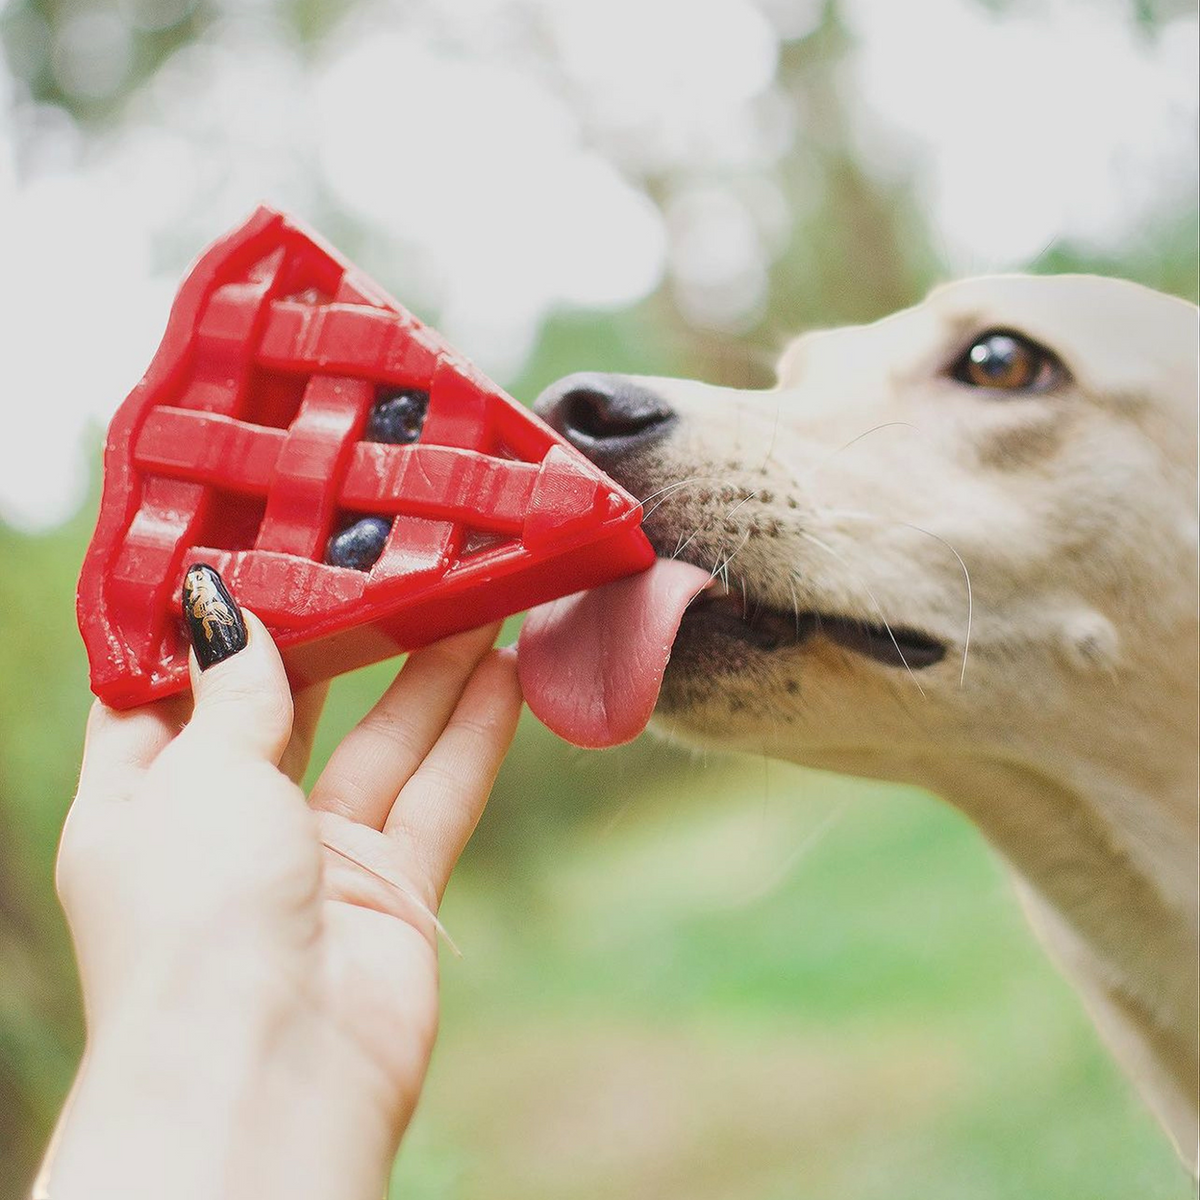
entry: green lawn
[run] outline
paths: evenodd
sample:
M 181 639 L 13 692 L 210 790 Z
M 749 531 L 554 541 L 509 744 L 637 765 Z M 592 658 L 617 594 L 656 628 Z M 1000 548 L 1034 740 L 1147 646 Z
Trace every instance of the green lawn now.
M 1026 929 L 1001 869 L 966 822 L 924 795 L 748 761 L 697 763 L 659 749 L 675 770 L 642 789 L 614 753 L 602 769 L 625 777 L 628 790 L 617 805 L 533 840 L 507 862 L 489 843 L 490 830 L 536 800 L 504 781 L 482 838 L 451 891 L 443 916 L 465 957 L 444 957 L 446 1016 L 429 1090 L 395 1174 L 394 1199 L 585 1200 L 602 1197 L 886 1200 L 1184 1200 L 1192 1191 L 1163 1137 L 1099 1045 L 1071 990 L 1059 979 Z M 552 765 L 579 760 L 531 729 L 525 732 Z

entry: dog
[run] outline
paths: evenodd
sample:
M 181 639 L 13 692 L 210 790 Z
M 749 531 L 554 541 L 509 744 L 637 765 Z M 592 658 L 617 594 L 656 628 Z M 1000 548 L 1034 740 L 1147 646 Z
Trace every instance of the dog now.
M 1029 917 L 1194 1173 L 1197 1166 L 1198 1019 L 1197 862 L 1197 308 L 1133 283 L 1085 275 L 982 277 L 939 287 L 922 304 L 870 325 L 810 333 L 787 346 L 772 390 L 744 391 L 675 379 L 578 374 L 553 384 L 535 405 L 541 417 L 645 503 L 645 529 L 665 571 L 674 562 L 693 572 L 665 625 L 668 651 L 654 721 L 686 742 L 765 754 L 822 769 L 919 785 L 957 805 L 1010 866 Z M 602 640 L 601 663 L 626 652 L 618 635 Z M 638 583 L 643 613 L 664 594 Z M 598 704 L 611 710 L 618 686 L 607 687 Z M 526 689 L 539 712 L 536 679 Z

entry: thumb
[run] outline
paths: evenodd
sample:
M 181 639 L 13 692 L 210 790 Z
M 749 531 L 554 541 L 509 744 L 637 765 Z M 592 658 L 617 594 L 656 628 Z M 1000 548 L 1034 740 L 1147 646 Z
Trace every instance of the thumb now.
M 207 564 L 195 563 L 186 570 L 183 588 L 183 613 L 195 652 L 190 656 L 190 671 L 195 703 L 192 719 L 179 740 L 190 745 L 203 745 L 205 757 L 224 756 L 267 760 L 277 765 L 290 738 L 293 718 L 292 697 L 279 653 L 267 629 L 254 614 L 240 609 L 217 572 Z

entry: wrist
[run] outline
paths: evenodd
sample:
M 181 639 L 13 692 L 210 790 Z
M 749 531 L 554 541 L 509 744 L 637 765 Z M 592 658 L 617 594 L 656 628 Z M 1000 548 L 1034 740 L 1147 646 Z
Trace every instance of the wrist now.
M 231 1200 L 285 1196 L 290 1200 L 375 1200 L 383 1191 L 399 1136 L 380 1084 L 367 1065 L 335 1043 L 327 1028 L 311 1026 L 300 1012 L 255 1013 L 249 1020 L 208 1012 L 194 1012 L 188 1021 L 127 1011 L 93 1031 L 50 1171 L 50 1195 L 56 1200 L 156 1200 L 165 1194 L 185 1200 L 222 1196 Z

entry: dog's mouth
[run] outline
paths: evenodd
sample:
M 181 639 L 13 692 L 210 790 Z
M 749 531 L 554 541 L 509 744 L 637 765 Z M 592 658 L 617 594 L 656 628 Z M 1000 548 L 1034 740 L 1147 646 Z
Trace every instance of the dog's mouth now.
M 685 610 L 678 637 L 686 630 L 736 639 L 765 652 L 803 643 L 817 636 L 888 666 L 917 670 L 931 666 L 945 658 L 946 646 L 940 641 L 914 629 L 812 610 L 785 611 L 764 606 L 738 592 L 717 584 L 702 591 Z
M 885 665 L 915 670 L 931 666 L 945 657 L 946 645 L 919 631 L 818 612 L 786 612 L 762 605 L 715 582 L 708 572 L 687 562 L 660 558 L 650 571 L 543 606 L 530 613 L 521 632 L 519 666 L 525 697 L 535 715 L 554 732 L 577 745 L 597 748 L 617 745 L 639 735 L 650 719 L 673 649 L 698 663 L 737 663 L 739 655 L 720 657 L 719 646 L 737 645 L 745 653 L 771 654 L 819 637 Z M 710 652 L 696 653 L 699 648 L 718 648 L 716 659 Z

